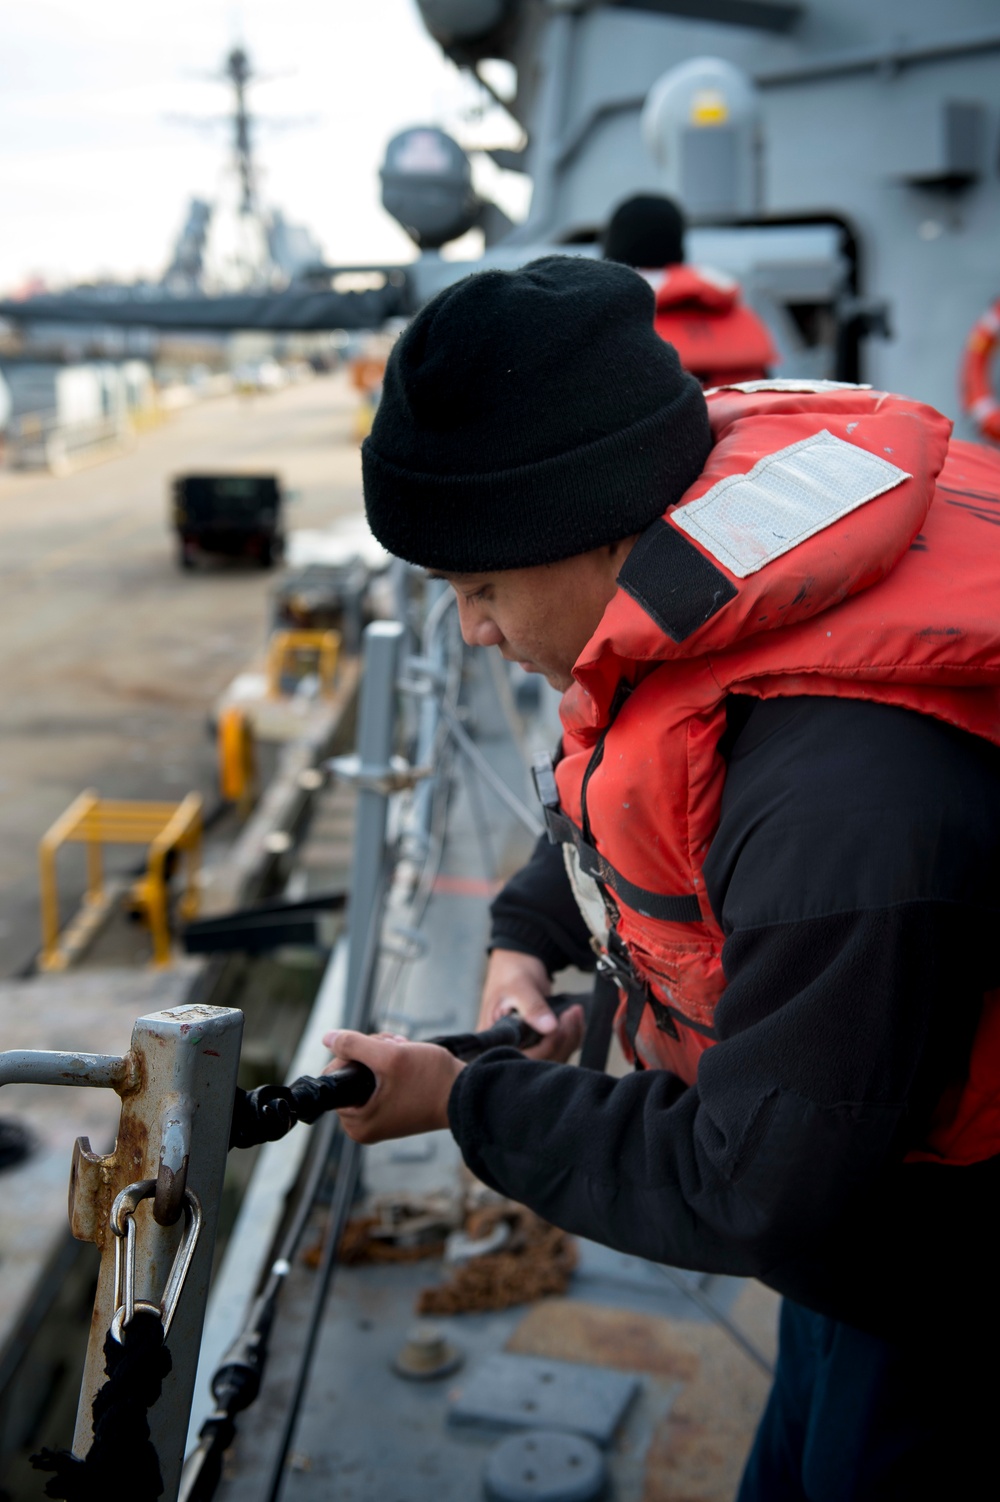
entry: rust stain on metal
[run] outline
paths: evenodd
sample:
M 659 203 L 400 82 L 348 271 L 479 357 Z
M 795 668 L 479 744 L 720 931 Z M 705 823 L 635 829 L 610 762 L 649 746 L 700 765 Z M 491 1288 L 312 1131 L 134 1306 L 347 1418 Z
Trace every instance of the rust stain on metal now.
M 120 1083 L 116 1085 L 116 1092 L 123 1101 L 145 1089 L 147 1074 L 147 1068 L 144 1055 L 131 1048 L 122 1061 L 125 1066 Z
M 74 1154 L 69 1197 L 70 1225 L 76 1239 L 91 1241 L 104 1251 L 109 1242 L 111 1206 L 117 1193 L 129 1183 L 144 1176 L 142 1171 L 148 1149 L 148 1127 L 134 1116 L 126 1103 L 122 1111 L 115 1148 L 109 1155 L 94 1154 L 87 1139 L 80 1139 Z
M 646 1458 L 643 1502 L 730 1502 L 737 1491 L 745 1460 L 771 1385 L 766 1377 L 717 1327 L 704 1321 L 671 1321 L 678 1344 L 699 1359 L 696 1377 L 686 1384 L 655 1433 Z M 778 1298 L 761 1285 L 748 1283 L 729 1313 L 768 1355 L 773 1353 Z
M 649 1373 L 686 1382 L 696 1375 L 699 1358 L 676 1339 L 674 1322 L 635 1311 L 556 1299 L 544 1301 L 529 1310 L 508 1340 L 507 1351 Z
M 733 1446 L 732 1437 L 723 1426 L 709 1426 L 672 1411 L 657 1427 L 647 1453 L 642 1502 L 729 1502 L 736 1493 L 744 1459 L 742 1443 Z
M 722 1331 L 708 1322 L 651 1316 L 643 1312 L 554 1299 L 533 1306 L 519 1323 L 505 1347 L 513 1352 L 642 1372 L 650 1382 L 683 1383 L 681 1391 L 654 1432 L 645 1460 L 642 1502 L 732 1502 L 769 1388 L 768 1379 Z M 773 1354 L 777 1298 L 762 1286 L 748 1283 L 730 1313 L 763 1350 Z
M 145 1176 L 142 1170 L 146 1160 L 148 1149 L 149 1130 L 147 1124 L 126 1109 L 122 1114 L 114 1155 L 118 1167 L 124 1176 L 118 1188 L 123 1188 L 127 1184 Z
M 105 1155 L 93 1154 L 88 1139 L 81 1139 L 74 1156 L 69 1198 L 71 1230 L 78 1239 L 92 1241 L 103 1253 L 111 1238 L 110 1223 L 111 1206 L 118 1192 L 131 1182 L 145 1177 L 142 1171 L 148 1149 L 149 1129 L 131 1113 L 126 1104 L 122 1112 L 116 1145 L 112 1153 Z

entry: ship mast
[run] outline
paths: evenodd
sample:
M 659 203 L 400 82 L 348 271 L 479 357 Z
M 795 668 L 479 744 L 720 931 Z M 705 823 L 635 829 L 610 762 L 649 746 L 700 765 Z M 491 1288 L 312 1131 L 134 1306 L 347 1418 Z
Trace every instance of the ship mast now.
M 230 50 L 225 63 L 224 74 L 232 83 L 235 96 L 233 119 L 235 163 L 241 186 L 240 214 L 257 216 L 256 177 L 252 153 L 251 120 L 247 105 L 246 93 L 247 85 L 254 77 L 246 50 L 238 46 Z

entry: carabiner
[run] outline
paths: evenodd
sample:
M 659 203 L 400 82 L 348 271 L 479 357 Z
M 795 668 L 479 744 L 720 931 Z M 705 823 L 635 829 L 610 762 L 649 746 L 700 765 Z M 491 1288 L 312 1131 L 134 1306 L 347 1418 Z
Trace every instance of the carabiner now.
M 135 1297 L 136 1230 L 134 1217 L 140 1201 L 155 1196 L 158 1181 L 150 1179 L 133 1183 L 121 1191 L 113 1202 L 110 1218 L 111 1229 L 117 1238 L 114 1283 L 114 1313 L 110 1331 L 119 1344 L 123 1344 L 123 1332 L 137 1311 L 156 1313 L 163 1327 L 163 1339 L 167 1338 L 196 1248 L 202 1225 L 202 1212 L 199 1199 L 191 1189 L 185 1189 L 184 1200 L 185 1226 L 159 1306 Z

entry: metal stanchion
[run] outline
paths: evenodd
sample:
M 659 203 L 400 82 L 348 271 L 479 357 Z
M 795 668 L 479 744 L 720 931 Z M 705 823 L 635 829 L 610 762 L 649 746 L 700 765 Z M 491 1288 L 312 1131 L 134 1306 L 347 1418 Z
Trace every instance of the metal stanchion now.
M 17 1081 L 112 1088 L 123 1098 L 116 1147 L 107 1155 L 94 1154 L 87 1139 L 78 1139 L 74 1152 L 70 1193 L 70 1223 L 74 1237 L 95 1242 L 101 1253 L 101 1265 L 73 1446 L 73 1454 L 83 1459 L 92 1445 L 92 1401 L 105 1382 L 104 1340 L 114 1325 L 117 1338 L 139 1307 L 161 1312 L 173 1366 L 147 1419 L 163 1477 L 165 1502 L 177 1498 L 184 1444 L 210 1276 L 242 1037 L 243 1015 L 237 1009 L 186 1005 L 141 1017 L 134 1025 L 130 1050 L 123 1057 L 50 1052 L 0 1054 L 0 1085 Z
M 369 1022 L 375 970 L 387 880 L 386 828 L 390 794 L 411 783 L 410 772 L 392 765 L 392 749 L 396 725 L 397 685 L 406 628 L 399 622 L 375 622 L 364 632 L 364 665 L 360 702 L 357 754 L 330 762 L 335 774 L 355 784 L 358 796 L 348 909 L 348 948 L 344 1014 L 346 1028 L 365 1030 Z M 283 1430 L 262 1497 L 277 1502 L 284 1482 L 286 1461 L 310 1375 L 315 1347 L 344 1229 L 356 1191 L 360 1169 L 360 1150 L 350 1139 L 344 1143 L 338 1165 L 335 1192 L 325 1230 L 325 1251 L 313 1296 L 304 1347 Z
M 363 1028 L 367 1020 L 368 1001 L 381 912 L 381 896 L 384 885 L 386 828 L 389 795 L 397 783 L 391 763 L 396 714 L 396 689 L 404 631 L 400 622 L 375 622 L 364 632 L 364 674 L 361 689 L 357 757 L 333 763 L 338 775 L 350 777 L 359 788 L 348 907 L 349 935 L 345 1017 L 348 1028 Z

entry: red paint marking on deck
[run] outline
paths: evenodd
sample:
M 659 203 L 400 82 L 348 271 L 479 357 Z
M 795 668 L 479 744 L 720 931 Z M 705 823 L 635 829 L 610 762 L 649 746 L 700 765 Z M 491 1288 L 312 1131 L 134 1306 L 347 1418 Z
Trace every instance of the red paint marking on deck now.
M 464 896 L 480 898 L 492 898 L 501 888 L 502 883 L 479 878 L 469 878 L 456 876 L 438 875 L 432 885 L 432 890 L 435 894 Z

